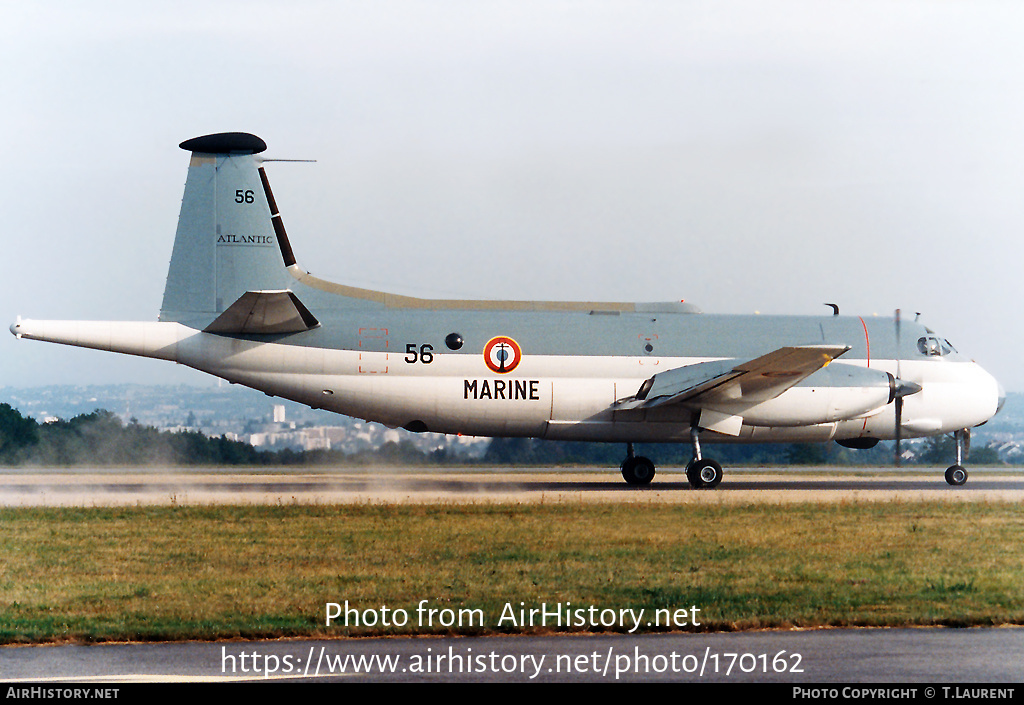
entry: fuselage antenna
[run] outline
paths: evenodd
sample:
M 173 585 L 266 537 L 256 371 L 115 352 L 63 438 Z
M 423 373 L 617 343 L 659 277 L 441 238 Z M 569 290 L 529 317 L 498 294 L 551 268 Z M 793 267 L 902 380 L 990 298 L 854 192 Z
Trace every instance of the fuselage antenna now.
M 314 163 L 318 160 L 306 159 L 273 159 L 261 158 L 257 157 L 256 161 L 260 163 L 273 162 L 297 162 Z

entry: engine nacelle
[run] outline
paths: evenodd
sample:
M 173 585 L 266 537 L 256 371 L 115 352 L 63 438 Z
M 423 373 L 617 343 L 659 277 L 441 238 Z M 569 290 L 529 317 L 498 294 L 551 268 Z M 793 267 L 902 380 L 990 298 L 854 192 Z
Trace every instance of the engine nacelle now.
M 880 370 L 834 362 L 810 376 L 802 382 L 775 398 L 745 409 L 731 405 L 716 410 L 742 416 L 744 424 L 756 426 L 794 426 L 833 422 L 857 418 L 867 415 L 892 402 L 895 394 L 895 383 L 890 373 Z

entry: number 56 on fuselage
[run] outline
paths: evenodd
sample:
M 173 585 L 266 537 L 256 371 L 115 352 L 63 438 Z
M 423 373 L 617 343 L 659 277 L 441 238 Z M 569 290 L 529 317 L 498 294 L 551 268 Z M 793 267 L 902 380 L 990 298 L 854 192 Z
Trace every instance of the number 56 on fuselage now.
M 267 147 L 260 138 L 240 132 L 197 137 L 181 144 L 191 157 L 159 322 L 54 321 L 20 320 L 10 327 L 16 336 L 169 360 L 299 403 L 414 431 L 486 436 L 626 442 L 622 473 L 630 484 L 645 485 L 655 475 L 652 461 L 632 454 L 633 442 L 688 442 L 694 449 L 687 476 L 694 487 L 714 487 L 722 478 L 721 466 L 701 454 L 701 442 L 837 441 L 851 447 L 869 447 L 879 440 L 953 433 L 958 437 L 996 414 L 1004 396 L 995 379 L 923 325 L 911 321 L 838 316 L 746 316 L 705 314 L 685 303 L 640 303 L 426 300 L 335 284 L 311 276 L 296 261 L 259 155 Z M 945 475 L 952 485 L 966 481 L 958 447 L 958 461 Z

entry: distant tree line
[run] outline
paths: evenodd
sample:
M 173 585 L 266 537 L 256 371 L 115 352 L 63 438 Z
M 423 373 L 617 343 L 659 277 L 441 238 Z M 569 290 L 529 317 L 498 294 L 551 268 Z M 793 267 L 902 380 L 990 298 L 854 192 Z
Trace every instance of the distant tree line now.
M 428 452 L 420 451 L 411 441 L 387 442 L 376 449 L 349 454 L 336 450 L 260 450 L 247 443 L 229 439 L 225 436 L 211 437 L 196 431 L 170 432 L 139 424 L 134 418 L 126 425 L 115 413 L 100 409 L 65 420 L 61 419 L 41 424 L 31 417 L 26 417 L 5 402 L 0 407 L 0 466 L 32 465 L 43 466 L 136 466 L 159 465 L 181 466 L 228 465 L 253 466 L 359 464 L 447 464 L 465 462 L 465 458 L 440 450 Z
M 335 450 L 260 450 L 247 443 L 221 437 L 210 437 L 196 431 L 172 432 L 141 425 L 133 418 L 127 425 L 113 412 L 102 410 L 41 424 L 5 403 L 0 405 L 0 465 L 78 466 L 137 465 L 349 465 L 370 464 L 409 465 L 481 463 L 499 465 L 589 465 L 617 467 L 626 453 L 622 443 L 563 442 L 521 438 L 493 439 L 482 459 L 472 459 L 442 450 L 422 451 L 409 441 L 387 442 L 375 450 L 349 454 Z M 831 443 L 807 444 L 726 444 L 710 446 L 704 452 L 725 465 L 739 466 L 776 465 L 889 465 L 893 462 L 892 445 L 883 443 L 870 450 L 849 450 Z M 690 459 L 690 445 L 685 444 L 643 444 L 636 452 L 653 458 L 661 467 L 684 466 Z M 951 465 L 955 457 L 953 439 L 943 436 L 928 439 L 918 461 L 930 465 Z M 970 457 L 974 464 L 999 464 L 999 456 L 993 448 L 974 448 Z

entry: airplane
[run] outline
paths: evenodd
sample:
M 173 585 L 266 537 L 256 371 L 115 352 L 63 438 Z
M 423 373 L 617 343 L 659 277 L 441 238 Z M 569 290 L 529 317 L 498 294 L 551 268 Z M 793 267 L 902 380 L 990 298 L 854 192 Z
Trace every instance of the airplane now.
M 896 440 L 897 457 L 902 438 L 954 434 L 957 460 L 945 473 L 946 482 L 957 487 L 968 480 L 962 459 L 972 428 L 987 422 L 1004 405 L 1004 390 L 991 375 L 917 320 L 839 315 L 839 306 L 820 316 L 714 315 L 685 302 L 641 303 L 421 299 L 333 283 L 312 276 L 298 264 L 265 171 L 266 142 L 252 134 L 233 132 L 199 136 L 178 145 L 192 154 L 159 317 L 156 322 L 17 320 L 9 330 L 18 337 L 169 360 L 294 402 L 415 432 L 626 443 L 620 474 L 629 485 L 648 486 L 657 471 L 651 459 L 634 454 L 634 443 L 681 442 L 693 446 L 686 476 L 691 488 L 714 489 L 724 477 L 721 464 L 703 455 L 702 443 L 835 442 L 850 448 L 871 448 L 881 440 Z

